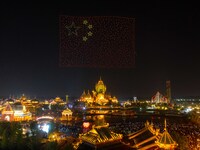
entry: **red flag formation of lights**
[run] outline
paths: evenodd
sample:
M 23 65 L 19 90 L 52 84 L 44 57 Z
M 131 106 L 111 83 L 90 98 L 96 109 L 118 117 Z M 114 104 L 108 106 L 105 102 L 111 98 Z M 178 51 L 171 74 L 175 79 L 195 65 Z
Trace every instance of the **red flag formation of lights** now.
M 95 16 L 89 17 L 69 16 L 61 15 L 60 18 L 60 67 L 89 67 L 112 68 L 133 68 L 135 65 L 135 19 L 133 18 L 122 17 L 110 16 Z

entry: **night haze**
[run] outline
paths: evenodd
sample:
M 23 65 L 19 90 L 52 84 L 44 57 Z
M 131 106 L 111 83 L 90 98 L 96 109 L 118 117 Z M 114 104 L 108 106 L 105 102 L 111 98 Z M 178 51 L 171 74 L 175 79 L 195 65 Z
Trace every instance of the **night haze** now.
M 78 97 L 82 94 L 83 90 L 93 90 L 95 85 L 101 77 L 107 87 L 107 92 L 118 98 L 147 97 L 149 98 L 159 91 L 165 95 L 165 81 L 170 80 L 171 82 L 172 97 L 200 96 L 200 71 L 199 67 L 200 63 L 199 55 L 200 23 L 200 13 L 196 3 L 189 3 L 176 1 L 170 2 L 163 2 L 159 1 L 153 2 L 128 3 L 118 2 L 97 2 L 79 3 L 74 2 L 69 3 L 67 2 L 49 2 L 45 4 L 40 4 L 28 2 L 24 3 L 15 2 L 5 3 L 1 4 L 0 15 L 1 21 L 0 28 L 0 98 L 12 95 L 17 96 L 24 94 L 31 97 L 54 97 L 58 96 L 63 97 L 67 94 L 71 97 Z M 90 16 L 122 16 L 135 18 L 135 48 L 136 52 L 135 61 L 135 68 L 120 68 L 122 69 L 114 68 L 89 68 L 73 67 L 69 68 L 59 67 L 59 15 Z

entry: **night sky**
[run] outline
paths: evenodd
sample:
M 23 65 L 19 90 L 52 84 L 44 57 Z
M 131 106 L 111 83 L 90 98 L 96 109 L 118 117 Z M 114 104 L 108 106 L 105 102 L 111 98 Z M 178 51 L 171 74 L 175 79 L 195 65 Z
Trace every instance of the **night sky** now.
M 159 1 L 149 2 L 142 1 L 139 3 L 133 2 L 133 4 L 122 2 L 116 2 L 112 1 L 106 2 L 102 2 L 95 1 L 86 3 L 72 2 L 67 1 L 63 2 L 33 3 L 29 2 L 23 3 L 18 1 L 1 3 L 0 8 L 0 98 L 5 97 L 9 97 L 10 95 L 19 96 L 23 93 L 31 98 L 36 97 L 54 97 L 58 96 L 63 97 L 67 94 L 71 97 L 78 97 L 82 94 L 83 90 L 93 90 L 96 83 L 101 77 L 107 87 L 107 93 L 120 99 L 125 98 L 132 98 L 133 96 L 150 98 L 158 91 L 165 95 L 165 81 L 170 79 L 171 83 L 172 97 L 177 98 L 191 96 L 200 96 L 200 61 L 199 57 L 200 43 L 200 12 L 197 3 L 185 3 L 179 0 L 171 2 L 163 2 Z M 113 69 L 91 68 L 59 68 L 59 15 L 65 15 L 96 16 L 121 16 L 134 17 L 136 24 L 136 46 L 136 67 L 133 69 Z

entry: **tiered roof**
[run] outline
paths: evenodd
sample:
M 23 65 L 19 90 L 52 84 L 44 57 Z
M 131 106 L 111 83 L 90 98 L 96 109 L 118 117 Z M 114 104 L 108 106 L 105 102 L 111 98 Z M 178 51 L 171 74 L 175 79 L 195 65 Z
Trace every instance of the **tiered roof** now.
M 120 134 L 115 133 L 111 131 L 110 131 L 108 127 L 94 127 L 94 128 L 90 130 L 90 131 L 86 133 L 82 136 L 81 137 L 82 141 L 89 143 L 93 145 L 97 145 L 105 143 L 110 143 L 116 140 L 120 140 L 122 139 L 122 135 Z
M 154 142 L 156 141 L 159 134 L 158 131 L 154 130 L 153 125 L 154 124 L 151 124 L 147 121 L 145 125 L 145 127 L 138 131 L 134 133 L 130 134 L 125 138 L 124 143 L 124 144 L 128 145 L 133 149 L 150 149 L 158 147 L 156 146 L 158 145 Z
M 159 139 L 159 140 L 156 141 L 156 143 L 160 148 L 169 149 L 173 149 L 177 147 L 178 145 L 172 138 L 170 134 L 168 132 L 166 126 L 166 118 L 165 121 L 165 126 L 164 131 Z
M 11 113 L 12 115 L 13 111 L 13 110 L 10 104 L 7 102 L 5 107 L 2 112 L 2 114 L 10 114 Z

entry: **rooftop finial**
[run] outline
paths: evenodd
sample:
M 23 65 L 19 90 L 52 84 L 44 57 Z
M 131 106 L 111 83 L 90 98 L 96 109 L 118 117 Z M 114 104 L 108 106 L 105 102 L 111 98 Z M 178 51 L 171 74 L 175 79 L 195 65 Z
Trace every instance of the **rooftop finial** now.
M 165 117 L 164 124 L 164 130 L 167 130 L 167 126 L 166 119 Z

